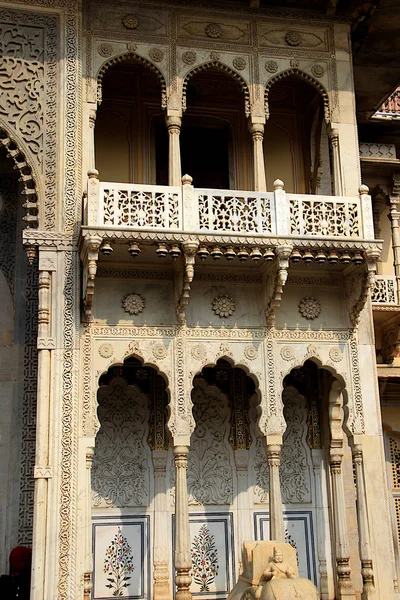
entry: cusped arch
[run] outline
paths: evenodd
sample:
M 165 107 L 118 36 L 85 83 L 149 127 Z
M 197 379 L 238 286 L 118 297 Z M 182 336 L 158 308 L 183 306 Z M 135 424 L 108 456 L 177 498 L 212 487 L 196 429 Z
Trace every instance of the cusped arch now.
M 161 86 L 161 107 L 166 110 L 167 102 L 167 91 L 165 78 L 160 69 L 147 59 L 133 52 L 128 52 L 111 58 L 104 62 L 101 66 L 97 74 L 97 101 L 99 106 L 102 101 L 102 86 L 104 75 L 110 68 L 119 63 L 131 61 L 132 64 L 138 63 L 148 68 L 151 72 L 155 74 Z
M 324 116 L 326 124 L 330 123 L 331 119 L 329 103 L 329 96 L 327 91 L 323 85 L 312 76 L 297 68 L 291 68 L 281 72 L 272 77 L 267 83 L 265 87 L 264 99 L 265 105 L 265 111 L 266 119 L 269 119 L 270 115 L 269 106 L 269 93 L 273 85 L 289 77 L 294 76 L 304 81 L 314 87 L 319 93 L 322 98 L 324 110 Z
M 28 228 L 37 228 L 39 219 L 39 178 L 27 157 L 27 152 L 23 150 L 23 144 L 17 142 L 13 135 L 9 132 L 4 124 L 0 122 L 0 144 L 6 150 L 7 155 L 14 164 L 14 167 L 20 176 L 19 179 L 23 187 L 22 194 L 26 196 L 26 200 L 23 205 L 26 210 L 26 214 L 23 218 L 26 222 Z
M 250 93 L 248 84 L 242 76 L 231 68 L 217 60 L 212 60 L 196 66 L 187 73 L 183 81 L 182 92 L 182 110 L 186 111 L 186 96 L 188 83 L 192 77 L 201 72 L 211 69 L 216 69 L 228 75 L 238 82 L 240 86 L 240 88 L 244 95 L 245 113 L 246 118 L 250 116 Z

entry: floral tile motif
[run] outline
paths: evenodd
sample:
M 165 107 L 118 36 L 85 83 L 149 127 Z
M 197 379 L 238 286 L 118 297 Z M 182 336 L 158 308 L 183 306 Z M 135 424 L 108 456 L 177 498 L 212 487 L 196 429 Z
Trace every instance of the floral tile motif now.
M 218 554 L 215 544 L 214 536 L 210 532 L 205 524 L 200 527 L 199 533 L 193 538 L 191 550 L 192 562 L 192 575 L 194 580 L 200 587 L 200 592 L 210 591 L 210 586 L 215 580 L 215 578 L 219 571 Z

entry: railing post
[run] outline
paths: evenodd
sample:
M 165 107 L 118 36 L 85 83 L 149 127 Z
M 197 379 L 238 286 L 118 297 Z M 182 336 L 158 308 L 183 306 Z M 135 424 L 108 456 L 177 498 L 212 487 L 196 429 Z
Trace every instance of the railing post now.
M 373 213 L 372 208 L 372 200 L 370 195 L 368 194 L 369 190 L 368 186 L 362 184 L 359 189 L 360 204 L 360 208 L 362 216 L 363 236 L 366 239 L 374 239 Z
M 192 184 L 193 178 L 187 174 L 182 177 L 182 199 L 183 221 L 183 231 L 195 231 L 199 229 L 199 211 L 197 194 L 195 192 Z
M 100 220 L 99 207 L 100 209 L 99 184 L 99 173 L 96 169 L 92 169 L 88 171 L 88 189 L 87 204 L 85 214 L 85 224 L 89 226 L 95 226 L 103 224 Z
M 332 129 L 329 136 L 332 154 L 333 177 L 334 191 L 334 196 L 343 196 L 343 186 L 341 164 L 339 148 L 339 131 L 336 129 Z
M 274 201 L 275 205 L 276 225 L 276 234 L 279 235 L 285 236 L 290 234 L 290 212 L 288 199 L 286 193 L 284 189 L 284 183 L 280 179 L 276 179 L 273 184 L 274 186 Z

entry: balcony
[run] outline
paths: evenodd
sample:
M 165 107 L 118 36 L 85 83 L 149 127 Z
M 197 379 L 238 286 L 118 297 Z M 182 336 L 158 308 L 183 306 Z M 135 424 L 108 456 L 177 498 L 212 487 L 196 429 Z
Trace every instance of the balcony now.
M 361 186 L 359 197 L 316 196 L 286 193 L 280 180 L 274 182 L 274 192 L 257 192 L 230 190 L 202 189 L 191 186 L 191 177 L 185 176 L 181 187 L 113 183 L 99 181 L 95 172 L 90 172 L 88 186 L 88 194 L 84 208 L 84 227 L 100 231 L 159 232 L 165 234 L 189 234 L 223 236 L 230 235 L 245 236 L 249 243 L 260 236 L 329 238 L 353 241 L 374 239 L 371 203 L 366 186 Z

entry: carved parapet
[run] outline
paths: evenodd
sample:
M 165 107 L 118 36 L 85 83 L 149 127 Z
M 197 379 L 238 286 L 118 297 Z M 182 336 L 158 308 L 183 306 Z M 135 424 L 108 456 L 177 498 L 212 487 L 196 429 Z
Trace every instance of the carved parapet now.
M 94 293 L 95 279 L 97 271 L 97 265 L 99 249 L 102 242 L 102 238 L 98 236 L 91 236 L 84 239 L 84 241 L 81 253 L 81 259 L 83 263 L 83 289 L 82 289 L 84 309 L 84 315 L 86 320 L 90 320 L 92 313 L 92 309 L 94 297 Z
M 292 249 L 290 246 L 278 246 L 275 251 L 276 255 L 276 259 L 269 269 L 264 273 L 265 305 L 265 313 L 268 326 L 274 326 L 276 313 L 280 305 L 285 285 L 288 277 L 289 259 Z

